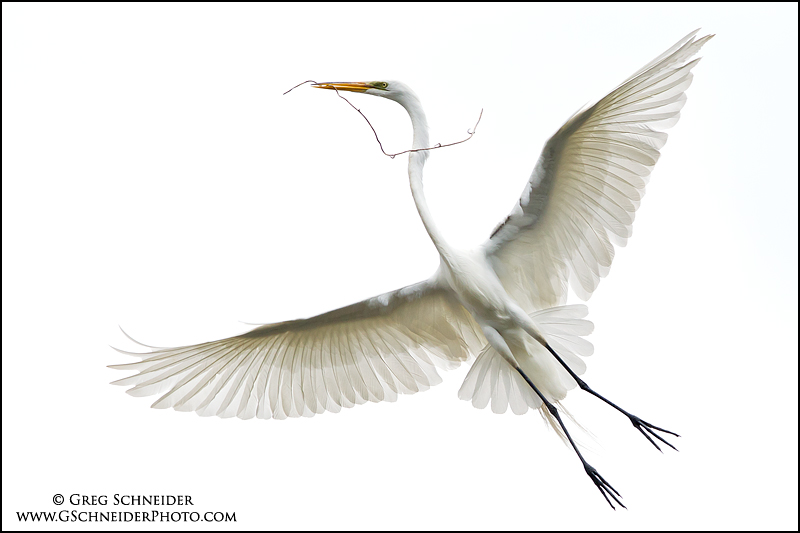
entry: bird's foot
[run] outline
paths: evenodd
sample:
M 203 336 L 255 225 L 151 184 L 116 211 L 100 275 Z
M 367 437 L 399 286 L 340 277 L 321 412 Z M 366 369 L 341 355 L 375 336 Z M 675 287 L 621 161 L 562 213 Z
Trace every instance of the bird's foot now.
M 650 436 L 654 437 L 674 450 L 679 451 L 674 446 L 662 438 L 656 431 L 658 431 L 672 435 L 679 438 L 681 436 L 673 432 L 653 425 L 633 415 L 628 415 L 634 427 L 647 438 L 648 441 L 659 450 L 663 452 L 656 442 Z
M 587 463 L 584 463 L 585 472 L 587 473 L 612 509 L 617 510 L 611 500 L 612 499 L 619 505 L 627 510 L 627 507 L 618 499 L 622 497 L 597 471 L 597 470 Z

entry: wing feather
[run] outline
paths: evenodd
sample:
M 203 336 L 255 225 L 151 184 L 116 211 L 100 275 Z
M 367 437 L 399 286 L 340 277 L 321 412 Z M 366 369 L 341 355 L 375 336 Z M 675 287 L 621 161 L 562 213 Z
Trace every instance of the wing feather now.
M 658 159 L 668 136 L 661 131 L 676 123 L 686 100 L 685 92 L 692 82 L 692 70 L 700 59 L 691 59 L 713 35 L 695 39 L 696 30 L 645 66 L 597 103 L 578 112 L 547 142 L 517 205 L 484 245 L 484 250 L 508 292 L 528 311 L 562 305 L 566 300 L 568 284 L 584 299 L 588 299 L 609 270 L 614 257 L 614 244 L 624 246 L 631 235 L 631 228 L 651 171 Z
M 198 412 L 202 416 L 277 418 L 310 416 L 326 411 L 334 412 L 368 401 L 394 401 L 398 394 L 416 393 L 442 381 L 435 367 L 452 368 L 465 360 L 481 346 L 482 336 L 472 318 L 449 291 L 442 288 L 433 279 L 311 318 L 262 326 L 236 337 L 179 348 L 156 348 L 150 353 L 131 353 L 143 360 L 111 367 L 139 372 L 113 383 L 132 387 L 127 393 L 137 396 L 161 394 L 152 407 Z

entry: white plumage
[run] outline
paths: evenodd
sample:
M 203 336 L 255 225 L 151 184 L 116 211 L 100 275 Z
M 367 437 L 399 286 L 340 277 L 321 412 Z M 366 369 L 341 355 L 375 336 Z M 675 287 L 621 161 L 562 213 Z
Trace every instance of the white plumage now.
M 485 408 L 491 399 L 492 412 L 504 414 L 509 406 L 514 414 L 523 415 L 529 408 L 541 409 L 542 401 L 526 383 L 519 373 L 502 359 L 492 346 L 487 344 L 480 353 L 470 369 L 458 393 L 460 399 L 471 401 L 476 408 Z M 530 315 L 550 344 L 567 362 L 576 374 L 582 375 L 587 367 L 580 357 L 592 355 L 593 347 L 591 343 L 582 338 L 592 332 L 593 324 L 584 318 L 589 312 L 585 305 L 559 306 L 534 312 Z M 569 375 L 549 354 L 543 346 L 526 336 L 522 336 L 519 340 L 531 354 L 536 352 L 541 360 L 554 363 L 548 377 L 558 382 L 547 389 L 562 391 L 551 395 L 550 400 L 557 401 L 563 399 L 567 391 L 575 387 L 576 383 Z M 520 365 L 527 375 L 541 375 L 532 358 L 519 361 Z
M 118 369 L 137 370 L 139 374 L 114 382 L 121 385 L 136 385 L 127 392 L 134 396 L 163 395 L 152 407 L 197 412 L 203 416 L 277 418 L 309 416 L 326 411 L 335 411 L 368 401 L 394 401 L 398 395 L 418 392 L 442 381 L 435 368 L 454 369 L 480 347 L 480 331 L 472 318 L 451 294 L 428 282 L 423 282 L 312 318 L 262 326 L 240 336 L 187 347 L 158 349 L 149 354 L 130 354 L 145 358 L 141 362 L 111 366 Z
M 161 348 L 137 355 L 142 361 L 111 367 L 139 372 L 114 383 L 134 386 L 127 391 L 134 396 L 161 395 L 152 407 L 194 411 L 204 416 L 278 418 L 309 416 L 370 401 L 394 400 L 399 395 L 425 390 L 441 381 L 435 367 L 451 369 L 478 353 L 458 395 L 480 409 L 491 403 L 493 412 L 525 413 L 529 408 L 538 409 L 573 446 L 587 472 L 611 505 L 619 495 L 583 458 L 569 436 L 555 406 L 576 384 L 629 417 L 636 428 L 655 445 L 651 436 L 669 445 L 656 431 L 672 433 L 645 422 L 598 395 L 578 377 L 586 368 L 581 357 L 591 355 L 592 345 L 582 338 L 593 330 L 584 305 L 565 306 L 568 285 L 583 299 L 588 299 L 609 269 L 614 257 L 614 246 L 626 243 L 649 176 L 668 136 L 661 131 L 676 123 L 698 59 L 691 59 L 712 36 L 695 39 L 696 30 L 636 73 L 596 103 L 576 113 L 547 142 L 515 208 L 480 248 L 469 251 L 456 250 L 445 241 L 432 219 L 422 190 L 422 171 L 429 152 L 427 121 L 418 97 L 404 84 L 393 81 L 315 84 L 319 88 L 363 93 L 395 100 L 409 112 L 414 133 L 409 168 L 411 191 L 422 221 L 441 257 L 440 267 L 431 279 L 315 317 L 261 326 L 240 336 L 179 348 Z
M 712 36 L 693 40 L 696 30 L 639 71 L 602 99 L 571 117 L 546 144 L 519 201 L 507 219 L 483 246 L 508 293 L 525 309 L 532 310 L 566 303 L 567 281 L 581 299 L 587 300 L 609 270 L 614 254 L 612 242 L 623 247 L 630 236 L 635 213 L 645 192 L 645 185 L 667 139 L 667 134 L 660 131 L 674 125 L 686 100 L 684 92 L 692 82 L 692 69 L 700 59 L 688 61 Z

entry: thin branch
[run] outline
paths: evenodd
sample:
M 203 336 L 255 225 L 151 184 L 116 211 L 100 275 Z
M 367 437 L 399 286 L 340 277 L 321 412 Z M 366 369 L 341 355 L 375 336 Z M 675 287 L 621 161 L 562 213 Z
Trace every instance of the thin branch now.
M 467 129 L 468 137 L 460 141 L 444 144 L 438 143 L 432 147 L 406 150 L 398 153 L 390 154 L 385 151 L 375 129 L 365 115 L 346 98 L 339 93 L 338 89 L 333 87 L 339 97 L 344 100 L 363 117 L 373 132 L 383 154 L 393 159 L 397 156 L 407 153 L 432 150 L 440 148 L 452 146 L 463 143 L 471 139 L 475 133 L 482 117 L 483 110 L 482 108 L 478 119 L 472 130 Z M 303 84 L 310 83 L 318 84 L 313 80 L 307 80 L 295 86 L 283 93 L 284 95 Z
M 283 95 L 285 95 L 301 85 L 308 83 L 312 83 L 316 84 L 318 83 L 313 80 L 307 80 L 305 81 L 300 83 L 296 85 L 290 89 L 283 93 Z

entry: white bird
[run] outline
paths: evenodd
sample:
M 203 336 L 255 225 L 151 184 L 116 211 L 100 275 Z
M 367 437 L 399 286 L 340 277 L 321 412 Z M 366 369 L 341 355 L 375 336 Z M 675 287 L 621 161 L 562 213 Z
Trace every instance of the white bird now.
M 538 410 L 573 447 L 585 470 L 610 505 L 622 504 L 616 491 L 584 459 L 565 427 L 557 403 L 576 385 L 622 412 L 657 449 L 654 438 L 670 446 L 656 431 L 678 435 L 645 422 L 602 397 L 577 376 L 586 371 L 581 356 L 590 355 L 593 346 L 582 338 L 593 330 L 585 305 L 565 305 L 568 285 L 585 301 L 608 272 L 614 255 L 614 244 L 625 245 L 649 175 L 668 136 L 662 130 L 676 124 L 698 59 L 691 59 L 713 35 L 695 39 L 696 29 L 600 100 L 576 113 L 548 140 L 514 209 L 481 246 L 468 252 L 450 247 L 433 221 L 423 193 L 423 170 L 429 151 L 413 151 L 409 154 L 408 173 L 412 195 L 422 222 L 441 258 L 438 270 L 427 280 L 310 318 L 265 325 L 235 337 L 178 348 L 154 348 L 150 353 L 131 353 L 143 360 L 110 367 L 139 373 L 113 383 L 134 386 L 126 392 L 134 396 L 163 394 L 152 406 L 240 419 L 311 416 L 371 401 L 394 401 L 399 393 L 414 393 L 441 382 L 435 367 L 450 369 L 478 354 L 458 394 L 481 409 L 491 400 L 493 412 Z M 394 81 L 314 84 L 317 88 L 361 93 L 394 100 L 407 110 L 413 127 L 412 150 L 429 148 L 427 121 L 419 99 L 407 85 Z

